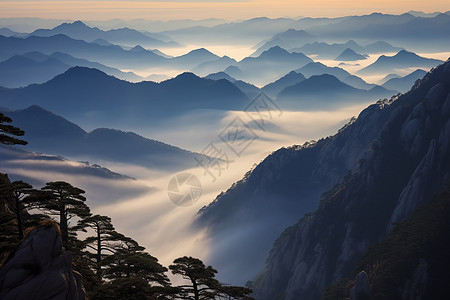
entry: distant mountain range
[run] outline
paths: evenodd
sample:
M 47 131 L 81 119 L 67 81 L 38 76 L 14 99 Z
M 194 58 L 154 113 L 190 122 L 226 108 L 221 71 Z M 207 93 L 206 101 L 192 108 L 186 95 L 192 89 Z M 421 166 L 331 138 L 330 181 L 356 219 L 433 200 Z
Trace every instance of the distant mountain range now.
M 113 30 L 104 31 L 96 27 L 90 27 L 80 21 L 76 21 L 72 23 L 64 23 L 51 29 L 39 29 L 32 32 L 27 36 L 36 36 L 47 37 L 55 35 L 62 34 L 77 40 L 83 40 L 87 42 L 98 41 L 99 40 L 106 41 L 112 44 L 127 45 L 142 45 L 146 47 L 180 47 L 181 45 L 173 41 L 168 42 L 160 40 L 154 37 L 149 36 L 133 29 L 127 28 L 111 29 Z
M 99 63 L 92 62 L 84 59 L 77 59 L 67 54 L 56 52 L 50 55 L 46 55 L 39 52 L 31 52 L 20 55 L 16 55 L 0 63 L 0 86 L 10 88 L 21 87 L 35 83 L 43 83 L 66 71 L 70 68 L 76 66 L 80 66 L 94 68 L 101 70 L 120 79 L 136 82 L 145 79 L 131 72 L 123 72 L 115 68 L 108 67 Z
M 223 79 L 227 80 L 231 82 L 249 97 L 249 99 L 253 99 L 260 94 L 261 91 L 262 90 L 252 84 L 245 82 L 241 80 L 237 80 L 232 77 L 226 73 L 224 72 L 220 72 L 211 74 L 205 77 L 206 79 L 219 80 Z
M 291 53 L 277 46 L 269 49 L 257 57 L 248 57 L 239 62 L 237 66 L 242 72 L 242 76 L 238 78 L 258 84 L 270 82 L 279 78 L 294 69 L 300 68 L 308 64 L 313 62 L 313 60 L 301 53 Z
M 304 157 L 309 153 L 321 153 L 313 159 L 318 166 L 309 171 L 315 181 L 330 171 L 335 172 L 339 166 L 338 162 L 350 162 L 351 157 L 359 157 L 343 169 L 345 174 L 336 181 L 336 185 L 321 196 L 315 211 L 306 215 L 295 224 L 289 227 L 279 236 L 270 252 L 265 269 L 253 285 L 255 298 L 263 300 L 280 298 L 288 300 L 301 299 L 322 299 L 324 287 L 350 275 L 359 259 L 371 244 L 384 239 L 392 228 L 412 215 L 448 184 L 450 169 L 449 124 L 450 61 L 430 72 L 407 93 L 396 98 L 370 106 L 361 113 L 357 120 L 342 130 L 334 137 L 321 140 L 316 144 L 286 155 L 286 150 L 280 150 L 278 161 L 283 161 L 282 167 L 295 162 L 294 157 Z M 434 292 L 426 287 L 433 286 L 433 278 L 428 276 L 428 271 L 420 271 L 416 264 L 407 270 L 401 263 L 403 273 L 406 278 L 389 294 L 388 299 L 401 299 L 403 295 L 421 295 Z M 292 174 L 290 179 L 298 183 L 302 178 L 294 173 L 277 169 L 271 170 L 268 157 L 264 167 L 253 172 L 255 177 L 264 172 L 276 173 L 276 177 L 264 183 L 272 188 L 283 175 L 279 173 Z M 237 206 L 228 205 L 227 210 L 236 213 L 247 207 L 241 201 L 252 207 L 252 199 L 235 193 Z M 251 174 L 245 182 L 236 185 L 235 191 L 249 190 L 248 194 L 255 190 L 250 186 L 254 181 Z M 297 199 L 290 198 L 300 206 L 307 200 L 308 189 L 297 189 Z M 370 284 L 377 280 L 369 276 L 370 291 L 385 299 L 386 291 Z M 205 217 L 227 201 L 223 195 L 210 208 L 204 210 Z M 420 285 L 409 280 L 421 274 Z M 264 205 L 265 201 L 258 197 L 256 209 Z M 386 266 L 384 276 L 392 276 L 390 266 Z M 375 253 L 383 261 L 384 253 L 382 248 Z M 335 164 L 323 165 L 331 155 Z M 359 148 L 346 148 L 355 142 Z M 379 262 L 373 261 L 371 265 L 377 269 Z M 403 242 L 407 249 L 411 249 L 410 243 Z M 428 214 L 429 219 L 434 223 L 434 216 Z M 441 262 L 428 261 L 436 266 Z M 233 188 L 224 195 L 234 193 Z M 260 213 L 259 218 L 264 220 L 264 215 Z M 256 243 L 254 236 L 251 243 Z M 240 225 L 241 230 L 247 226 Z M 443 274 L 448 274 L 446 269 Z
M 148 139 L 131 132 L 126 132 L 113 129 L 101 128 L 86 132 L 77 125 L 38 106 L 34 105 L 26 109 L 4 112 L 13 119 L 13 124 L 26 132 L 24 137 L 28 142 L 27 149 L 54 155 L 61 155 L 78 160 L 101 161 L 107 161 L 133 164 L 161 170 L 179 170 L 197 166 L 195 158 L 204 159 L 203 155 L 184 150 L 158 141 Z
M 364 90 L 355 88 L 342 82 L 333 75 L 324 74 L 322 75 L 315 75 L 296 84 L 285 88 L 277 95 L 276 99 L 280 106 L 287 109 L 306 110 L 324 110 L 335 109 L 348 104 L 364 101 L 373 101 L 390 96 L 395 93 L 379 86 L 373 88 L 369 90 Z
M 67 176 L 90 176 L 94 178 L 110 180 L 134 180 L 131 177 L 114 172 L 108 169 L 95 164 L 90 165 L 89 163 L 85 162 L 75 165 L 65 158 L 60 156 L 56 156 L 33 152 L 17 147 L 13 147 L 2 145 L 0 143 L 0 162 L 2 165 L 2 171 L 10 173 L 12 178 L 17 177 L 26 180 L 32 184 L 37 184 L 41 185 L 46 183 L 33 176 L 20 173 L 16 173 L 16 169 L 22 169 L 25 164 L 30 173 L 37 172 L 51 172 L 63 174 Z
M 125 121 L 128 125 L 149 124 L 153 121 L 167 118 L 198 109 L 237 110 L 245 108 L 250 100 L 240 89 L 227 80 L 212 80 L 200 78 L 191 73 L 184 73 L 172 79 L 159 83 L 150 82 L 130 83 L 105 74 L 99 70 L 82 67 L 74 67 L 44 84 L 32 85 L 23 88 L 13 89 L 0 89 L 0 106 L 16 109 L 21 109 L 36 104 L 46 109 L 82 124 L 94 121 L 108 128 Z
M 387 56 L 383 55 L 378 58 L 375 62 L 368 66 L 358 71 L 357 70 L 357 74 L 365 75 L 380 74 L 386 74 L 394 72 L 399 69 L 410 68 L 424 68 L 429 69 L 438 65 L 444 61 L 435 59 L 431 59 L 422 57 L 414 53 L 403 50 L 392 56 Z
M 175 69 L 189 69 L 207 61 L 217 59 L 218 57 L 205 49 L 197 49 L 181 56 L 170 58 L 156 54 L 139 46 L 126 50 L 116 45 L 104 45 L 96 43 L 90 43 L 80 40 L 76 40 L 61 34 L 48 37 L 30 36 L 26 38 L 6 37 L 0 35 L 0 42 L 2 46 L 0 49 L 0 60 L 5 60 L 15 55 L 20 55 L 31 52 L 39 52 L 48 55 L 58 52 L 65 53 L 77 58 L 84 59 L 122 69 L 148 70 L 149 68 L 168 67 Z
M 366 53 L 370 54 L 383 53 L 397 52 L 404 49 L 397 47 L 395 47 L 388 43 L 383 41 L 379 41 L 362 46 L 351 39 L 345 43 L 339 43 L 329 44 L 325 42 L 320 42 L 308 43 L 300 47 L 290 49 L 290 51 L 295 52 L 299 52 L 303 53 L 307 55 L 316 55 L 321 58 L 326 59 L 334 59 L 344 51 L 347 49 L 350 49 L 358 53 Z
M 406 92 L 413 86 L 416 81 L 424 77 L 427 72 L 423 70 L 419 69 L 403 77 L 393 78 L 388 79 L 388 80 L 381 85 L 383 87 L 387 89 L 394 90 L 398 91 L 402 93 Z
M 279 33 L 275 35 L 267 41 L 266 41 L 261 45 L 257 45 L 253 47 L 258 49 L 250 56 L 255 57 L 261 55 L 265 51 L 269 50 L 269 49 L 277 46 L 286 49 L 291 49 L 297 47 L 314 40 L 316 38 L 303 30 L 288 29 L 290 30 Z
M 294 71 L 302 74 L 307 78 L 315 75 L 321 75 L 326 74 L 333 75 L 341 81 L 356 88 L 363 89 L 371 89 L 377 86 L 376 85 L 367 83 L 359 77 L 351 74 L 343 69 L 338 67 L 329 67 L 319 62 L 310 63 L 303 67 Z
M 335 60 L 340 61 L 354 61 L 367 59 L 367 55 L 363 55 L 355 52 L 355 51 L 349 48 L 346 48 L 340 55 L 335 58 Z
M 272 97 L 276 97 L 280 92 L 286 88 L 294 85 L 297 84 L 306 79 L 303 75 L 303 74 L 295 72 L 296 71 L 291 71 L 291 72 L 287 74 L 279 79 L 273 82 L 268 84 L 262 88 L 262 92 L 263 91 L 267 94 Z
M 449 177 L 450 162 L 448 129 L 450 65 L 446 63 L 425 76 L 409 93 L 373 104 L 360 113 L 357 119 L 353 119 L 335 135 L 298 146 L 282 148 L 273 153 L 225 192 L 220 194 L 213 202 L 199 211 L 197 225 L 209 229 L 208 234 L 211 239 L 211 263 L 224 267 L 223 280 L 234 283 L 242 283 L 254 277 L 254 282 L 249 284 L 255 291 L 253 296 L 257 299 L 320 299 L 323 288 L 350 274 L 357 260 L 370 244 L 383 238 L 394 223 L 403 220 L 438 191 Z

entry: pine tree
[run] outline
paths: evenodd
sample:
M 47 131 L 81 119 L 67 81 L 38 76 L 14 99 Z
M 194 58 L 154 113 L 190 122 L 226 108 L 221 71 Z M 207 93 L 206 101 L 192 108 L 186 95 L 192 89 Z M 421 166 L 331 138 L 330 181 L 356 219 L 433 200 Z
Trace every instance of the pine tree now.
M 184 256 L 185 257 L 178 258 L 174 260 L 174 264 L 169 266 L 169 268 L 173 274 L 181 275 L 184 279 L 189 280 L 192 284 L 179 286 L 180 292 L 177 298 L 186 299 L 192 299 L 196 300 L 213 299 L 224 297 L 230 299 L 251 299 L 248 295 L 252 293 L 252 290 L 244 287 L 232 286 L 224 285 L 214 278 L 217 271 L 210 266 L 205 266 L 201 260 L 196 258 Z
M 174 293 L 169 280 L 164 273 L 168 270 L 159 263 L 157 259 L 144 251 L 144 247 L 140 246 L 137 242 L 130 238 L 123 236 L 121 243 L 115 246 L 115 253 L 103 259 L 105 268 L 104 273 L 106 278 L 110 280 L 109 283 L 116 299 L 166 299 L 166 295 Z
M 10 197 L 12 201 L 14 206 L 13 208 L 16 215 L 19 239 L 21 240 L 23 237 L 24 222 L 23 221 L 22 212 L 24 209 L 32 207 L 32 203 L 28 202 L 30 195 L 36 192 L 31 185 L 23 181 L 15 181 L 13 182 L 0 185 L 0 193 L 6 197 Z
M 114 227 L 111 222 L 111 218 L 97 214 L 83 219 L 78 221 L 78 227 L 86 232 L 86 228 L 91 228 L 95 233 L 95 235 L 87 237 L 83 242 L 83 247 L 89 250 L 85 252 L 88 260 L 94 264 L 94 268 L 100 281 L 102 278 L 102 266 L 103 258 L 106 256 L 105 251 L 110 255 L 114 254 L 118 251 L 114 247 L 125 239 L 126 239 L 123 235 L 116 232 Z
M 69 249 L 69 223 L 71 219 L 75 217 L 84 218 L 90 216 L 90 211 L 88 207 L 85 203 L 86 199 L 83 195 L 85 192 L 81 189 L 77 188 L 66 182 L 60 181 L 46 183 L 48 184 L 41 189 L 46 192 L 40 199 L 41 205 L 40 207 L 46 210 L 51 214 L 59 216 L 59 222 L 62 236 L 63 246 L 67 249 Z
M 26 141 L 12 137 L 15 136 L 22 136 L 24 135 L 24 131 L 18 128 L 11 125 L 5 124 L 3 123 L 11 123 L 12 119 L 6 116 L 2 113 L 0 113 L 0 143 L 8 145 L 15 145 L 17 144 L 22 145 L 26 145 L 27 143 Z

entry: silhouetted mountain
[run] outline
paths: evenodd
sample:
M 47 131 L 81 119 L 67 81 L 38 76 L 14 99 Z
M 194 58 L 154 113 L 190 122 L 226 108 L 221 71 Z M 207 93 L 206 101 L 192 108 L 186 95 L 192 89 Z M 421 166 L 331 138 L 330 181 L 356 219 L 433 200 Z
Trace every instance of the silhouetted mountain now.
M 334 59 L 345 50 L 348 48 L 358 53 L 366 53 L 370 54 L 381 53 L 397 52 L 404 49 L 403 48 L 395 47 L 388 43 L 383 41 L 379 41 L 362 46 L 352 40 L 350 40 L 345 43 L 339 43 L 329 44 L 325 42 L 318 42 L 310 43 L 306 44 L 301 47 L 291 49 L 290 51 L 295 52 L 299 52 L 303 53 L 307 55 L 317 55 L 322 58 L 327 59 Z
M 34 83 L 43 83 L 49 80 L 55 76 L 64 72 L 71 67 L 70 66 L 54 58 L 48 57 L 44 60 L 40 61 L 36 61 L 26 56 L 16 55 L 0 63 L 0 86 L 11 88 L 25 86 Z
M 94 68 L 101 70 L 120 79 L 131 81 L 141 81 L 143 78 L 131 72 L 123 72 L 117 69 L 108 67 L 99 63 L 91 62 L 87 60 L 75 58 L 67 54 L 57 52 L 50 55 L 46 55 L 39 52 L 32 52 L 21 55 L 17 55 L 5 61 L 0 63 L 0 86 L 11 88 L 24 86 L 35 83 L 43 83 L 66 71 L 70 68 L 76 66 L 80 66 Z
M 11 111 L 7 114 L 14 120 L 13 124 L 26 132 L 25 138 L 29 143 L 26 147 L 31 150 L 54 155 L 61 155 L 78 160 L 96 160 L 126 163 L 153 168 L 168 170 L 180 170 L 198 165 L 196 159 L 202 159 L 202 155 L 181 149 L 158 141 L 145 138 L 134 133 L 111 129 L 101 128 L 86 132 L 77 125 L 36 105 L 35 105 L 22 110 Z
M 206 62 L 213 61 L 219 59 L 219 57 L 211 52 L 204 48 L 199 48 L 201 49 L 197 49 L 193 50 L 186 54 L 176 57 L 170 59 L 170 62 L 175 66 L 181 66 L 190 69 L 198 65 Z
M 103 31 L 96 27 L 90 27 L 80 21 L 76 21 L 72 23 L 64 23 L 52 29 L 39 29 L 29 34 L 29 36 L 36 36 L 47 37 L 59 34 L 63 34 L 74 39 L 90 42 L 101 39 L 113 44 L 130 45 L 144 45 L 147 47 L 179 47 L 180 45 L 175 42 L 165 42 L 148 36 L 142 33 L 132 29 L 126 28 L 115 29 L 107 31 Z
M 336 56 L 335 60 L 340 61 L 351 61 L 362 60 L 367 59 L 367 55 L 364 55 L 357 53 L 353 50 L 349 48 L 346 48 L 337 58 Z
M 389 80 L 395 78 L 401 78 L 401 76 L 397 74 L 393 73 L 387 75 L 377 82 L 377 84 L 381 85 L 388 81 Z
M 191 73 L 184 73 L 172 79 L 159 83 L 150 82 L 130 83 L 107 75 L 99 70 L 80 67 L 75 67 L 43 84 L 16 89 L 0 89 L 0 105 L 15 109 L 23 108 L 36 104 L 65 117 L 79 122 L 84 121 L 94 121 L 103 126 L 109 126 L 127 121 L 131 124 L 142 124 L 198 109 L 211 109 L 226 110 L 241 109 L 247 105 L 249 100 L 236 86 L 225 80 L 216 81 L 200 78 Z
M 233 65 L 228 67 L 223 71 L 226 73 L 235 78 L 241 78 L 243 76 L 243 72 L 242 71 L 239 67 Z
M 10 36 L 14 36 L 21 35 L 21 33 L 19 33 L 9 29 L 10 28 L 0 28 L 0 35 L 8 37 Z
M 117 173 L 96 164 L 91 165 L 85 162 L 75 165 L 65 158 L 60 156 L 55 156 L 39 153 L 37 153 L 14 147 L 10 147 L 0 144 L 0 161 L 2 164 L 2 170 L 7 172 L 13 177 L 19 177 L 34 185 L 41 185 L 45 183 L 33 176 L 32 175 L 33 172 L 51 172 L 63 174 L 67 176 L 88 176 L 97 177 L 98 179 L 121 180 L 134 180 L 131 177 Z M 26 163 L 28 174 L 16 173 L 16 169 L 22 169 L 24 164 Z M 24 178 L 30 178 L 28 180 Z
M 242 70 L 243 76 L 238 78 L 249 81 L 256 84 L 265 84 L 268 82 L 274 81 L 294 69 L 302 67 L 309 63 L 313 62 L 313 60 L 301 53 L 291 53 L 277 46 L 274 46 L 257 57 L 247 57 L 238 63 L 238 67 Z M 233 76 L 229 71 L 227 73 Z
M 228 190 L 220 195 L 210 204 L 199 212 L 197 224 L 208 228 L 212 246 L 210 263 L 225 267 L 224 278 L 228 282 L 244 282 L 259 273 L 256 283 L 251 284 L 256 299 L 320 299 L 321 289 L 349 274 L 353 269 L 355 262 L 372 241 L 376 241 L 385 236 L 389 224 L 402 220 L 440 189 L 450 170 L 448 139 L 450 105 L 448 101 L 450 68 L 448 63 L 428 75 L 407 94 L 371 105 L 335 135 L 312 143 L 280 149 L 269 156 Z M 319 207 L 315 213 L 308 214 L 297 224 L 287 228 L 281 236 L 275 234 L 287 223 L 293 224 L 313 207 Z M 266 266 L 263 252 L 268 253 L 273 244 Z M 273 245 L 275 235 L 279 237 Z
M 414 17 L 407 17 L 411 19 L 404 22 L 400 22 L 396 24 L 385 24 L 381 23 L 377 24 L 368 24 L 364 27 L 353 32 L 353 36 L 377 38 L 395 40 L 406 42 L 411 41 L 422 41 L 435 42 L 442 45 L 448 45 L 449 41 L 442 40 L 448 33 L 450 30 L 450 16 L 446 14 L 440 14 L 432 18 Z
M 245 82 L 241 80 L 237 80 L 228 75 L 227 73 L 223 72 L 219 72 L 217 73 L 211 74 L 205 77 L 206 79 L 219 80 L 223 79 L 227 80 L 231 82 L 237 87 L 245 94 L 246 94 L 249 99 L 252 99 L 259 95 L 261 91 L 259 88 L 249 83 Z
M 398 52 L 405 49 L 400 47 L 396 47 L 384 41 L 378 41 L 373 43 L 366 45 L 368 46 L 363 47 L 362 52 L 371 54 L 384 53 L 394 52 Z
M 282 90 L 290 86 L 292 86 L 306 79 L 301 73 L 298 73 L 294 71 L 292 71 L 281 78 L 263 87 L 262 90 L 263 91 L 268 95 L 272 97 L 276 97 Z
M 332 75 L 339 79 L 339 80 L 356 88 L 363 89 L 370 89 L 377 86 L 373 84 L 369 84 L 362 79 L 356 76 L 351 74 L 343 69 L 338 67 L 330 67 L 318 62 L 310 63 L 303 67 L 294 71 L 303 74 L 306 78 L 310 77 L 314 75 L 318 75 L 327 74 Z
M 378 58 L 374 63 L 358 71 L 357 74 L 369 75 L 372 74 L 383 74 L 390 73 L 398 69 L 409 68 L 415 67 L 418 68 L 432 68 L 443 62 L 440 60 L 432 59 L 421 57 L 414 53 L 403 50 L 392 56 L 387 56 L 383 55 Z
M 408 13 L 414 16 L 419 17 L 434 17 L 440 14 L 441 14 L 441 12 L 425 13 L 421 11 L 418 11 L 412 10 L 407 12 Z
M 362 52 L 363 47 L 354 41 L 351 40 L 347 42 L 342 44 L 339 43 L 329 44 L 325 42 L 318 42 L 316 41 L 312 43 L 308 43 L 302 46 L 291 49 L 290 51 L 295 52 L 299 52 L 303 53 L 307 55 L 316 55 L 321 58 L 330 59 L 337 57 L 341 53 L 346 49 L 349 48 L 357 52 Z
M 185 27 L 180 29 L 163 31 L 162 33 L 171 37 L 180 42 L 189 41 L 196 44 L 201 44 L 206 41 L 210 43 L 214 42 L 219 44 L 226 40 L 241 43 L 257 43 L 264 39 L 267 39 L 278 33 L 288 30 L 295 21 L 295 20 L 287 18 L 279 18 L 273 19 L 265 17 L 260 17 L 238 22 L 232 22 L 221 24 L 214 26 L 199 26 Z
M 300 110 L 333 109 L 352 103 L 357 103 L 363 101 L 371 101 L 392 95 L 394 91 L 389 91 L 381 87 L 377 87 L 367 90 L 357 89 L 342 82 L 334 76 L 327 74 L 315 75 L 294 85 L 283 89 L 277 96 L 277 101 L 283 108 Z
M 0 42 L 2 46 L 0 49 L 0 59 L 6 59 L 13 55 L 24 54 L 30 52 L 37 51 L 47 55 L 57 52 L 67 53 L 72 56 L 97 62 L 111 66 L 122 68 L 130 68 L 134 67 L 139 68 L 147 67 L 151 65 L 159 65 L 167 63 L 166 59 L 148 50 L 139 54 L 134 52 L 125 50 L 118 46 L 113 45 L 109 46 L 103 46 L 98 44 L 85 42 L 85 41 L 72 39 L 64 35 L 54 35 L 56 36 L 44 37 L 31 36 L 26 38 L 4 37 L 0 36 Z
M 80 40 L 75 40 L 64 35 L 54 35 L 56 36 L 45 37 L 31 36 L 24 39 L 12 37 L 7 38 L 0 35 L 0 42 L 2 46 L 0 49 L 0 59 L 6 59 L 14 55 L 24 54 L 30 52 L 37 51 L 47 55 L 57 52 L 65 53 L 81 59 L 85 59 L 121 69 L 125 69 L 148 70 L 149 68 L 168 67 L 182 69 L 189 69 L 200 64 L 218 58 L 216 56 L 205 49 L 200 49 L 194 50 L 187 54 L 178 57 L 170 58 L 164 57 L 156 54 L 150 50 L 146 50 L 141 47 L 135 48 L 131 50 L 125 50 L 119 46 L 115 45 L 105 46 L 94 43 L 90 43 Z
M 357 159 L 347 167 L 347 175 L 340 178 L 335 186 L 323 195 L 318 208 L 314 213 L 307 214 L 296 224 L 285 230 L 276 241 L 267 261 L 266 270 L 253 286 L 256 299 L 319 299 L 323 288 L 351 274 L 359 257 L 365 252 L 369 245 L 386 237 L 390 229 L 398 222 L 405 220 L 418 208 L 431 199 L 433 195 L 442 189 L 450 174 L 449 120 L 450 64 L 448 61 L 428 74 L 407 93 L 389 101 L 375 104 L 363 111 L 355 122 L 348 126 L 334 137 L 320 141 L 312 147 L 307 148 L 310 152 L 332 150 L 328 155 L 335 154 L 335 162 L 341 154 L 346 159 L 355 154 L 355 148 L 352 154 L 343 154 L 343 147 L 367 137 L 361 136 L 351 136 L 354 131 L 370 135 L 368 143 L 358 150 Z M 302 195 L 306 191 L 297 189 L 297 194 Z M 262 206 L 262 199 L 258 198 L 258 206 Z M 338 139 L 344 139 L 342 144 L 336 143 Z M 321 169 L 321 173 L 330 169 L 326 167 Z M 273 181 L 265 184 L 273 187 Z M 234 212 L 242 208 L 232 207 Z M 296 175 L 296 183 L 301 178 Z M 241 191 L 246 187 L 240 186 Z
M 225 79 L 231 82 L 233 82 L 237 80 L 235 79 L 229 75 L 225 72 L 216 72 L 218 73 L 213 73 L 206 76 L 205 78 L 208 79 L 216 80 Z
M 223 57 L 210 61 L 205 62 L 191 69 L 192 72 L 200 76 L 204 76 L 208 74 L 220 72 L 224 70 L 230 66 L 235 66 L 238 64 L 236 60 L 231 58 L 227 56 L 223 56 Z
M 300 46 L 313 40 L 315 38 L 305 31 L 301 30 L 289 29 L 289 30 L 277 34 L 271 38 L 256 50 L 251 56 L 256 57 L 260 55 L 265 51 L 269 50 L 269 49 L 277 46 L 284 49 L 291 49 Z
M 98 44 L 104 46 L 108 46 L 113 45 L 113 44 L 101 38 L 97 38 L 99 39 L 96 39 L 90 42 L 93 43 Z
M 403 93 L 409 90 L 414 84 L 417 80 L 423 78 L 424 76 L 427 72 L 423 70 L 419 69 L 403 77 L 399 78 L 392 78 L 386 81 L 382 86 L 387 89 L 399 91 L 399 92 Z

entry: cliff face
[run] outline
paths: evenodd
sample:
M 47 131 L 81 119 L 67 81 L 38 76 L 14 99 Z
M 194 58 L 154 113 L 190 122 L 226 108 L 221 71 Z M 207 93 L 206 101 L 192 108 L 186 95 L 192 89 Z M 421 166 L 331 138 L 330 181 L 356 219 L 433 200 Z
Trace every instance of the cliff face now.
M 383 125 L 390 116 L 384 112 L 391 109 L 384 103 L 389 103 L 396 98 L 368 107 L 357 119 L 352 121 L 336 135 L 320 140 L 315 143 L 280 149 L 269 156 L 242 180 L 233 185 L 229 190 L 221 194 L 209 205 L 200 211 L 197 221 L 198 226 L 208 227 L 213 248 L 209 262 L 221 269 L 222 281 L 243 284 L 262 270 L 273 242 L 286 227 L 295 223 L 304 214 L 317 208 L 321 194 L 335 185 L 349 172 L 362 157 L 371 144 L 380 134 Z
M 34 229 L 22 242 L 14 254 L 0 269 L 0 298 L 5 300 L 12 299 L 44 299 L 67 300 L 83 300 L 87 298 L 81 280 L 81 275 L 72 269 L 72 260 L 69 252 L 62 252 L 62 243 L 60 234 L 56 228 L 51 224 L 47 224 Z
M 402 221 L 435 193 L 440 190 L 450 173 L 450 62 L 446 62 L 429 73 L 408 92 L 391 103 L 373 105 L 363 111 L 356 121 L 337 136 L 353 131 L 364 132 L 363 127 L 370 126 L 367 132 L 377 132 L 376 125 L 379 130 L 375 141 L 366 150 L 350 172 L 338 185 L 325 194 L 317 210 L 313 213 L 306 216 L 295 225 L 287 229 L 276 241 L 269 256 L 264 274 L 254 285 L 256 299 L 318 299 L 323 288 L 349 274 L 352 270 L 356 261 L 369 245 L 385 237 L 394 222 Z M 366 121 L 374 118 L 385 121 L 382 123 L 367 123 Z M 351 149 L 344 156 L 352 156 Z M 351 139 L 344 142 L 352 144 Z

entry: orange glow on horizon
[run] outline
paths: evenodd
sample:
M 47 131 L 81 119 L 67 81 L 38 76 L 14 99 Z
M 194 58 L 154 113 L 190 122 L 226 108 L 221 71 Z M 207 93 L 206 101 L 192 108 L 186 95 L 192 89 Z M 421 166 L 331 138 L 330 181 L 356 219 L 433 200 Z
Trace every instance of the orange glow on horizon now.
M 157 1 L 70 1 L 0 1 L 0 18 L 27 17 L 33 17 L 61 19 L 103 20 L 116 18 L 127 19 L 133 19 L 140 18 L 158 20 L 195 19 L 218 18 L 232 20 L 262 16 L 273 17 L 298 17 L 302 16 L 321 17 L 331 17 L 360 14 L 366 14 L 377 12 L 399 14 L 412 10 L 418 10 L 426 12 L 440 11 L 444 12 L 450 9 L 447 1 L 436 0 L 427 2 L 414 0 L 410 1 L 402 0 L 394 2 L 390 0 L 366 1 L 331 0 L 304 1 L 286 0 L 239 0 L 193 1 L 179 0 Z

